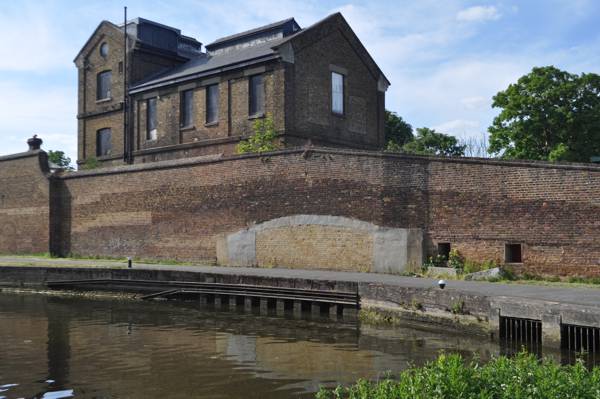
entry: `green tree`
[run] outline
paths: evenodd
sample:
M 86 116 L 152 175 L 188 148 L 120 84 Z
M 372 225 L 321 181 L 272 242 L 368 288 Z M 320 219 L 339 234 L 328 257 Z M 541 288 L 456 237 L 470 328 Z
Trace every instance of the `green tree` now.
M 560 70 L 552 66 L 534 68 L 530 73 L 522 77 L 514 84 L 509 85 L 507 89 L 496 94 L 493 99 L 493 107 L 502 109 L 489 128 L 490 136 L 489 152 L 508 159 L 559 160 L 589 162 L 591 156 L 600 155 L 600 76 L 592 73 L 577 75 Z
M 276 133 L 272 117 L 268 116 L 257 120 L 253 124 L 253 128 L 254 134 L 246 140 L 242 140 L 236 147 L 238 154 L 251 153 L 259 153 L 277 150 L 279 147 L 276 141 Z
M 397 115 L 397 113 L 387 110 L 385 110 L 385 140 L 387 149 L 392 151 L 414 139 L 412 126 L 408 123 L 404 121 L 402 117 Z
M 402 146 L 402 151 L 406 153 L 425 155 L 453 156 L 457 157 L 464 156 L 466 145 L 460 145 L 455 137 L 437 132 L 433 129 L 427 128 L 416 128 L 416 137 L 411 141 Z
M 54 164 L 66 170 L 73 170 L 73 167 L 71 165 L 71 159 L 62 151 L 57 151 L 49 150 L 48 153 L 48 160 Z

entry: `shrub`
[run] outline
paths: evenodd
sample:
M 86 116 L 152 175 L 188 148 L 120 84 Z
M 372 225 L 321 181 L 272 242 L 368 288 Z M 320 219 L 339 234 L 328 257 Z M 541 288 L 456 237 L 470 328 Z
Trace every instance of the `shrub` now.
M 82 169 L 89 170 L 97 168 L 99 165 L 99 161 L 94 157 L 88 157 L 85 162 L 82 166 Z
M 465 260 L 464 259 L 456 249 L 452 249 L 449 254 L 448 261 L 448 266 L 455 269 L 459 272 L 463 270 L 465 262 Z
M 437 359 L 420 368 L 411 368 L 400 373 L 397 380 L 386 378 L 378 382 L 372 382 L 362 379 L 350 387 L 338 387 L 332 390 L 322 388 L 316 395 L 316 399 L 393 399 L 459 398 L 468 399 L 475 398 L 520 399 L 598 398 L 600 394 L 600 367 L 589 371 L 580 361 L 574 365 L 562 366 L 552 360 L 539 361 L 535 356 L 520 352 L 515 358 L 499 357 L 483 365 L 473 361 L 466 363 L 459 354 L 441 355 Z
M 253 132 L 255 133 L 246 140 L 240 141 L 236 148 L 238 154 L 267 152 L 277 150 L 278 146 L 276 142 L 276 133 L 272 117 L 268 116 L 267 117 L 255 120 L 253 124 Z

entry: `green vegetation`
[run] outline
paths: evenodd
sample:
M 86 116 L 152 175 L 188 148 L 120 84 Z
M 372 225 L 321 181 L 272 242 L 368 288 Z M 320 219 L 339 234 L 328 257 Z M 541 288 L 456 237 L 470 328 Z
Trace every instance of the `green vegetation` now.
M 94 157 L 90 157 L 86 159 L 84 164 L 82 165 L 82 169 L 87 170 L 96 169 L 99 165 L 99 161 Z
M 592 73 L 579 75 L 566 72 L 551 66 L 534 68 L 530 73 L 522 77 L 514 84 L 509 85 L 507 89 L 496 94 L 493 99 L 493 107 L 502 109 L 490 128 L 489 152 L 508 159 L 521 159 L 589 162 L 591 156 L 600 155 L 600 75 Z
M 402 119 L 397 113 L 387 110 L 385 112 L 385 142 L 387 143 L 387 147 L 391 150 L 395 148 L 400 149 L 405 144 L 413 140 L 414 139 L 412 126 Z
M 48 160 L 54 164 L 66 170 L 71 171 L 75 169 L 71 166 L 71 159 L 62 151 L 57 151 L 50 150 L 48 153 Z
M 417 133 L 414 139 L 402 146 L 402 150 L 406 153 L 424 155 L 433 155 L 457 157 L 464 156 L 465 149 L 465 145 L 460 145 L 455 137 L 437 132 L 433 129 L 427 128 L 416 128 Z
M 452 399 L 456 398 L 471 399 L 553 399 L 576 398 L 600 398 L 600 367 L 589 370 L 580 362 L 570 366 L 562 366 L 552 360 L 539 361 L 535 356 L 522 353 L 513 358 L 499 357 L 483 365 L 477 361 L 466 362 L 457 354 L 441 354 L 438 359 L 421 367 L 414 367 L 400 373 L 397 379 L 386 378 L 377 382 L 372 382 L 362 379 L 350 387 L 338 387 L 332 390 L 322 388 L 316 395 L 316 399 Z
M 274 123 L 271 117 L 267 115 L 267 117 L 255 120 L 253 124 L 253 130 L 254 134 L 247 139 L 240 141 L 236 148 L 238 154 L 253 153 L 259 153 L 273 151 L 277 150 L 279 147 L 276 141 L 276 132 L 274 127 Z

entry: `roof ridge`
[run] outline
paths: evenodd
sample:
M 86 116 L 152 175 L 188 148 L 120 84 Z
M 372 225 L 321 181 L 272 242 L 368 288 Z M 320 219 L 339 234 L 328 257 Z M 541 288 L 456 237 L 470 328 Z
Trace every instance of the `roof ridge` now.
M 230 35 L 218 38 L 209 44 L 205 45 L 206 48 L 216 45 L 225 43 L 229 41 L 268 30 L 272 29 L 285 24 L 289 22 L 293 21 L 299 26 L 296 21 L 294 17 L 290 17 L 283 20 L 278 21 L 237 33 Z

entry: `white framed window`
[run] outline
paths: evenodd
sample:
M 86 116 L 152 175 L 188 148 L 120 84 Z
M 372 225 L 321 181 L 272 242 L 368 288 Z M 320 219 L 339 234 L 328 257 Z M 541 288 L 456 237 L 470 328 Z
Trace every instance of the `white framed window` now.
M 331 107 L 333 113 L 343 115 L 344 113 L 344 75 L 336 72 L 331 72 L 331 96 L 332 100 Z

